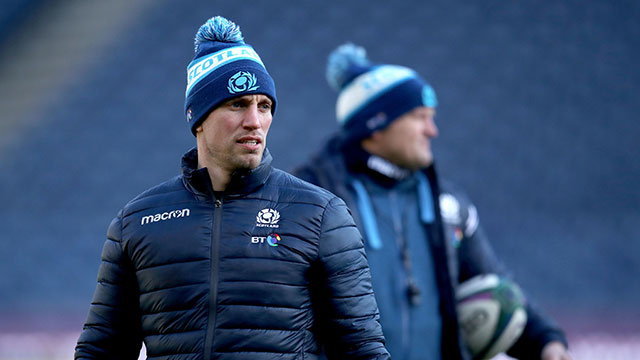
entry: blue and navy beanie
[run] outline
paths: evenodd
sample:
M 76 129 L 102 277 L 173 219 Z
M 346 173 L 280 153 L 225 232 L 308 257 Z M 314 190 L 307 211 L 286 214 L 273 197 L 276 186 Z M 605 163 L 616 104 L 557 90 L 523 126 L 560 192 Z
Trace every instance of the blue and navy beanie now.
M 341 126 L 346 139 L 352 141 L 361 140 L 368 137 L 374 132 L 390 125 L 396 119 L 419 106 L 437 107 L 437 99 L 433 88 L 427 83 L 414 71 L 406 67 L 396 65 L 374 64 L 367 59 L 365 49 L 350 43 L 337 47 L 329 56 L 326 75 L 328 83 L 339 92 L 336 107 L 337 121 Z
M 256 51 L 249 45 L 245 43 L 239 27 L 231 21 L 221 16 L 215 16 L 202 25 L 196 34 L 194 42 L 195 46 L 195 55 L 187 68 L 187 81 L 185 106 L 184 108 L 187 121 L 191 127 L 191 131 L 195 135 L 196 129 L 213 109 L 228 99 L 250 94 L 264 94 L 273 100 L 272 113 L 275 113 L 276 103 L 276 94 L 274 82 Z

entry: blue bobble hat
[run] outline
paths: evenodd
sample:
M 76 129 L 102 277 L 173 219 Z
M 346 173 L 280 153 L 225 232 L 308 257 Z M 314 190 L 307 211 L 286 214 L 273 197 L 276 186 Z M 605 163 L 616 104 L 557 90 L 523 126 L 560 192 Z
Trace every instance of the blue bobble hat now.
M 337 47 L 329 56 L 326 75 L 329 85 L 339 92 L 336 107 L 337 122 L 341 125 L 346 141 L 357 141 L 368 137 L 374 132 L 390 125 L 396 119 L 419 106 L 437 107 L 437 99 L 433 88 L 420 77 L 415 71 L 403 66 L 382 64 L 378 65 L 372 63 L 367 59 L 365 49 L 350 43 Z
M 224 101 L 236 97 L 253 94 L 263 94 L 269 97 L 273 102 L 272 113 L 275 113 L 276 103 L 276 94 L 274 82 L 256 51 L 249 45 L 245 43 L 239 27 L 231 21 L 221 16 L 214 16 L 200 27 L 195 36 L 195 56 L 187 68 L 187 81 L 185 107 L 186 119 L 194 136 L 197 128 L 210 112 Z

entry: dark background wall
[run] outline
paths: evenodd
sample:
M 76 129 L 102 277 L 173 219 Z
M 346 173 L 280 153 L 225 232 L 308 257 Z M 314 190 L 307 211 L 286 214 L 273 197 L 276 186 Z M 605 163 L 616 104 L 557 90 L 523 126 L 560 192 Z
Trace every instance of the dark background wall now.
M 255 1 L 251 2 L 151 1 L 125 24 L 99 34 L 105 44 L 89 53 L 83 66 L 70 73 L 65 82 L 47 92 L 47 102 L 22 108 L 15 116 L 3 115 L 4 130 L 0 134 L 0 305 L 0 319 L 67 318 L 67 325 L 79 327 L 89 305 L 107 225 L 122 205 L 143 190 L 178 173 L 181 154 L 195 144 L 182 117 L 186 69 L 193 53 L 192 35 L 209 16 L 224 15 L 239 24 L 248 43 L 258 51 L 277 84 L 279 106 L 267 143 L 279 168 L 288 169 L 305 160 L 337 126 L 334 119 L 335 93 L 325 84 L 324 69 L 327 53 L 347 40 L 366 47 L 371 60 L 408 66 L 422 74 L 434 87 L 440 99 L 437 121 L 441 134 L 434 145 L 440 173 L 463 186 L 478 206 L 481 220 L 499 255 L 534 300 L 573 331 L 596 329 L 623 332 L 639 328 L 639 288 L 640 163 L 637 139 L 640 135 L 640 67 L 640 3 L 633 1 L 561 1 L 544 3 L 515 1 L 359 1 L 332 3 L 309 1 Z M 43 32 L 26 40 L 69 45 L 66 38 L 49 38 Z M 23 80 L 39 82 L 52 59 L 40 54 L 42 75 Z M 17 45 L 10 38 L 3 43 L 2 54 L 7 59 Z M 23 98 L 30 95 L 19 90 L 3 92 L 2 98 Z M 98 33 L 85 32 L 89 41 Z M 26 22 L 21 31 L 36 25 Z

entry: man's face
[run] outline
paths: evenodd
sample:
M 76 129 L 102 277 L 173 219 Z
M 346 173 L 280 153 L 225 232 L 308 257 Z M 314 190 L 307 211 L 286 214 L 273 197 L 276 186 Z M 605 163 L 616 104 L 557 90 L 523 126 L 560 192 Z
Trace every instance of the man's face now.
M 207 166 L 231 173 L 237 170 L 256 168 L 260 164 L 265 147 L 267 134 L 272 121 L 272 100 L 265 95 L 257 94 L 233 98 L 223 103 L 213 110 L 196 130 L 200 160 Z
M 434 120 L 436 109 L 422 106 L 415 109 L 398 118 L 387 127 L 374 133 L 371 138 L 375 144 L 376 154 L 402 167 L 413 170 L 417 170 L 431 165 L 433 161 L 433 156 L 431 148 L 431 139 L 435 138 L 438 134 L 438 129 Z

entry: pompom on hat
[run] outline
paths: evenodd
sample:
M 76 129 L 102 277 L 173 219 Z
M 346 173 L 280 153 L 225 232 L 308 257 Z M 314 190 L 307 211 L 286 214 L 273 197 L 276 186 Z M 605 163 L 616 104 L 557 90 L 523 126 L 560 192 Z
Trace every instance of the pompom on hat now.
M 367 59 L 365 49 L 350 43 L 337 47 L 329 56 L 327 66 L 326 75 L 329 85 L 339 92 L 336 107 L 337 121 L 341 126 L 347 140 L 356 141 L 369 137 L 372 133 L 388 126 L 397 118 L 420 106 L 437 107 L 437 99 L 433 88 L 414 71 L 406 67 L 396 65 L 374 64 Z
M 184 108 L 186 119 L 194 136 L 197 128 L 210 112 L 223 102 L 234 97 L 255 94 L 263 94 L 269 97 L 273 102 L 272 113 L 276 111 L 276 94 L 274 82 L 256 51 L 249 45 L 245 43 L 239 27 L 231 21 L 221 16 L 216 16 L 211 18 L 200 27 L 195 36 L 195 55 L 187 68 L 187 83 Z

